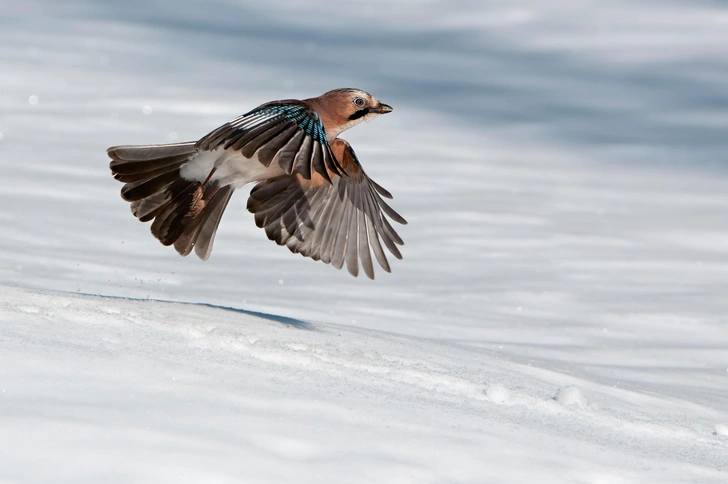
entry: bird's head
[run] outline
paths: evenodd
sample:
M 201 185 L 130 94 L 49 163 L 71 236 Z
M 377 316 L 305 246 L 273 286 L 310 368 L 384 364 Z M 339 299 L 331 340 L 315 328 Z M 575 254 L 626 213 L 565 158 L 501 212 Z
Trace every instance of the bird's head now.
M 357 89 L 345 88 L 330 91 L 316 98 L 305 100 L 319 114 L 330 142 L 334 140 L 340 133 L 362 122 L 367 122 L 379 115 L 392 112 L 392 107 L 381 102 L 365 91 Z

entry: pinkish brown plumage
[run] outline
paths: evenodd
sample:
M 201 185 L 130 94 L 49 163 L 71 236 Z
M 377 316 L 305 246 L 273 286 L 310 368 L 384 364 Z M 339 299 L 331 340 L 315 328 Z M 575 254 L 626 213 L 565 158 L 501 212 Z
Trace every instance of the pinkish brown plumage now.
M 379 114 L 391 113 L 392 108 L 376 99 L 366 92 L 354 89 L 337 89 L 328 92 L 319 97 L 303 100 L 313 111 L 317 112 L 326 131 L 329 143 L 333 142 L 342 132 L 364 121 L 368 121 Z M 355 104 L 358 99 L 363 103 L 360 105 Z
M 121 192 L 123 198 L 131 203 L 132 213 L 142 221 L 152 221 L 151 232 L 165 245 L 173 245 L 181 255 L 187 255 L 193 250 L 203 261 L 209 257 L 219 222 L 234 190 L 250 182 L 257 183 L 249 197 L 248 208 L 255 216 L 256 224 L 265 230 L 270 239 L 294 252 L 341 268 L 345 262 L 348 270 L 354 276 L 358 275 L 360 263 L 367 277 L 374 278 L 372 253 L 383 269 L 389 272 L 390 267 L 382 247 L 382 242 L 395 257 L 402 258 L 397 246 L 403 244 L 387 218 L 405 224 L 405 220 L 386 204 L 382 198 L 392 198 L 389 193 L 366 176 L 351 146 L 338 135 L 355 125 L 392 111 L 391 107 L 359 89 L 335 89 L 315 98 L 269 102 L 214 130 L 197 142 L 160 145 L 111 147 L 106 151 L 112 159 L 110 166 L 114 177 L 125 184 Z

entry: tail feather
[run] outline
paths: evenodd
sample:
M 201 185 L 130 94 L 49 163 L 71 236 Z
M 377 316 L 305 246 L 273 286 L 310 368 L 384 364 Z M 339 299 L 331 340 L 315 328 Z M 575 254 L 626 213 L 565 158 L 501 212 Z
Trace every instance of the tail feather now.
M 180 179 L 180 173 L 178 168 L 173 171 L 164 173 L 160 175 L 149 178 L 143 178 L 132 181 L 125 184 L 121 191 L 122 198 L 129 202 L 143 199 L 155 194 L 167 188 Z
M 163 209 L 191 185 L 195 183 L 180 178 L 165 188 L 145 198 L 131 202 L 131 208 L 132 214 L 143 222 L 150 221 L 160 214 Z
M 152 169 L 146 168 L 146 171 L 135 171 L 131 172 L 127 167 L 142 163 L 137 162 L 129 163 L 115 167 L 110 167 L 115 171 L 114 178 L 119 181 L 126 183 L 135 181 L 144 178 L 152 178 L 176 170 L 189 160 L 185 158 L 185 160 L 173 163 L 171 163 Z
M 153 220 L 159 213 L 164 206 L 172 200 L 172 191 L 165 191 L 167 190 L 159 192 L 141 200 L 138 200 L 131 203 L 131 210 L 133 215 L 143 222 L 147 222 Z
M 151 227 L 151 232 L 162 244 L 167 246 L 172 245 L 177 238 L 183 233 L 185 228 L 194 218 L 200 214 L 201 210 L 195 206 L 195 198 L 199 198 L 198 192 L 201 192 L 201 185 L 198 181 L 187 185 L 167 204 L 156 215 Z
M 111 159 L 110 167 L 115 179 L 125 183 L 121 191 L 122 198 L 130 202 L 133 215 L 143 222 L 153 221 L 150 232 L 164 245 L 173 245 L 181 255 L 186 256 L 194 249 L 197 255 L 204 260 L 209 257 L 220 220 L 234 189 L 229 186 L 219 187 L 216 182 L 205 182 L 187 180 L 181 177 L 180 168 L 199 152 L 194 142 L 169 145 L 123 146 L 109 148 L 107 152 Z
M 195 252 L 198 257 L 203 260 L 207 260 L 211 253 L 217 229 L 225 209 L 232 195 L 234 189 L 228 186 L 222 189 L 217 193 L 220 197 L 218 201 L 210 207 L 205 219 L 201 225 L 195 247 Z
M 189 254 L 193 248 L 200 259 L 205 260 L 209 258 L 215 235 L 223 213 L 232 195 L 233 191 L 231 187 L 227 186 L 218 190 L 207 203 L 204 215 L 195 218 L 175 242 L 174 247 L 181 255 L 185 256 Z
M 200 228 L 207 215 L 194 218 L 179 237 L 175 241 L 173 245 L 175 249 L 180 255 L 185 256 L 189 255 L 194 247 L 195 243 L 198 239 Z
M 194 142 L 186 142 L 184 143 L 157 145 L 139 145 L 117 146 L 109 148 L 107 152 L 111 159 L 127 162 L 140 162 L 145 163 L 151 160 L 158 160 L 178 156 L 185 156 L 189 157 L 198 152 L 198 148 L 196 147 Z

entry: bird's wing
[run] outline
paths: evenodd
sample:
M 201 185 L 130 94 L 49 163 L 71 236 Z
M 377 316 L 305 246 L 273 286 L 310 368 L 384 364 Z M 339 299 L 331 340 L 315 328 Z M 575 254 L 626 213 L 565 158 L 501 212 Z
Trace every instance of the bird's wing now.
M 330 173 L 341 174 L 341 168 L 331 151 L 322 123 L 317 113 L 301 101 L 296 100 L 276 101 L 262 105 L 211 132 L 200 140 L 196 146 L 201 150 L 212 150 L 221 148 L 239 151 L 249 159 L 257 152 L 257 159 L 267 167 L 275 158 L 286 174 L 299 173 L 304 179 L 311 179 L 313 173 L 317 173 L 330 183 Z
M 405 220 L 381 198 L 392 198 L 391 194 L 374 182 L 366 175 L 349 143 L 337 138 L 332 144 L 332 148 L 345 174 L 339 177 L 330 172 L 331 184 L 315 173 L 309 180 L 299 174 L 283 175 L 257 184 L 251 191 L 247 206 L 248 210 L 255 214 L 255 220 L 258 227 L 264 228 L 269 239 L 286 246 L 293 252 L 334 265 L 339 270 L 346 261 L 348 271 L 354 276 L 358 275 L 360 262 L 365 273 L 370 279 L 374 278 L 372 254 L 385 271 L 390 272 L 390 267 L 382 247 L 381 241 L 397 259 L 402 257 L 396 245 L 403 245 L 403 241 L 392 227 L 387 217 L 401 224 L 406 224 Z

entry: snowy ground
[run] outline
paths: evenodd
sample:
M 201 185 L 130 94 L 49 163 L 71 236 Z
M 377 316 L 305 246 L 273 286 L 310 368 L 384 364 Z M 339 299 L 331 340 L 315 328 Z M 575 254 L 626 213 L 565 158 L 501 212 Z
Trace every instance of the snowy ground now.
M 728 122 L 728 9 L 712 1 L 634 2 L 370 2 L 365 6 L 297 1 L 244 5 L 233 2 L 32 1 L 0 4 L 0 224 L 0 482 L 552 482 L 556 483 L 727 482 L 728 474 Z M 225 121 L 271 98 L 312 96 L 343 85 L 367 89 L 396 109 L 394 113 L 345 134 L 371 176 L 395 195 L 393 206 L 406 217 L 404 258 L 372 282 L 293 255 L 269 242 L 245 210 L 245 193 L 237 193 L 224 217 L 211 260 L 184 259 L 162 246 L 129 213 L 108 170 L 104 150 L 111 145 L 196 139 Z

